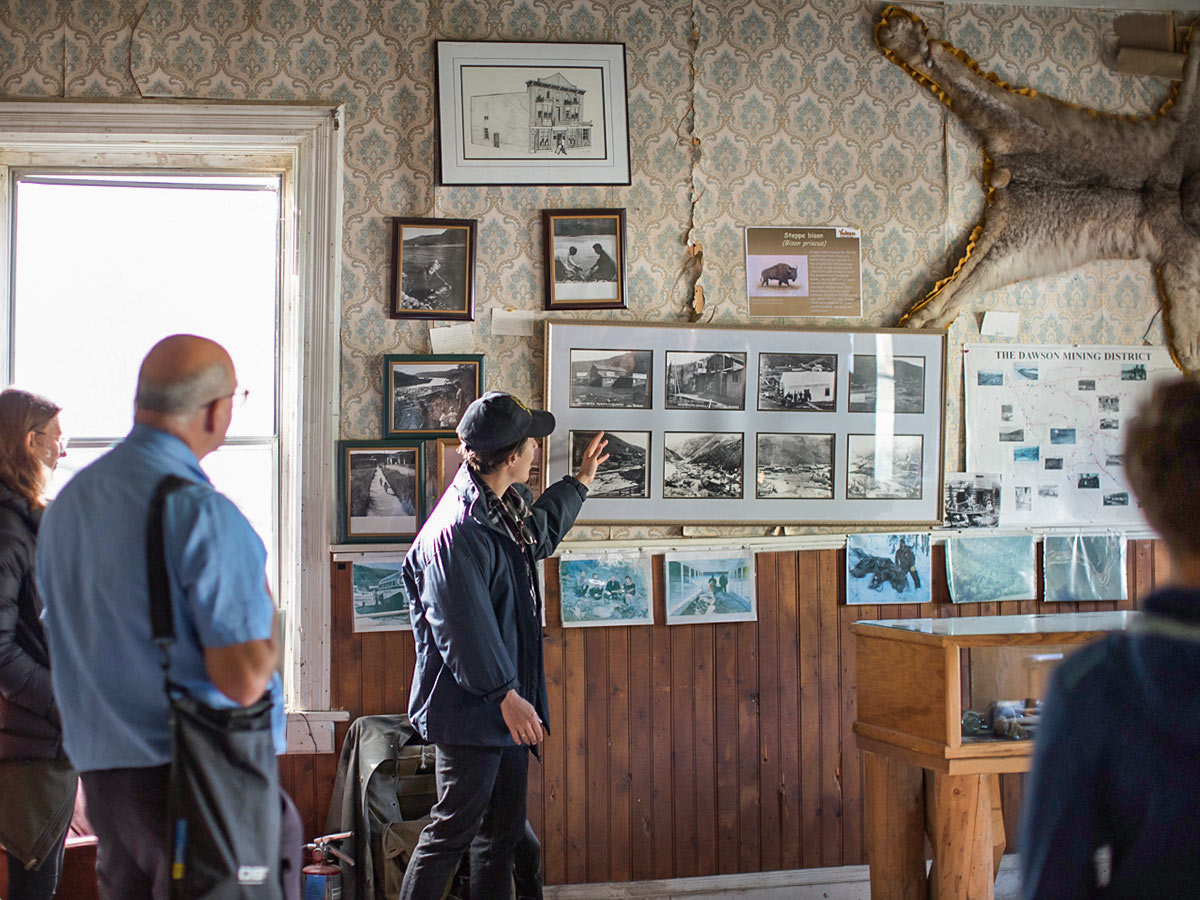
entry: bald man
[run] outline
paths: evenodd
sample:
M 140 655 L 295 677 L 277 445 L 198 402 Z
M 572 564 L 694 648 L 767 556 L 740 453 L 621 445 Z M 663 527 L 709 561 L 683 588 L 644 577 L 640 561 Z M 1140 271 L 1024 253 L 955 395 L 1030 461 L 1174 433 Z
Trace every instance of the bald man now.
M 266 583 L 264 544 L 234 504 L 212 487 L 199 462 L 223 443 L 239 393 L 232 359 L 218 343 L 193 335 L 173 335 L 155 344 L 143 361 L 138 378 L 133 429 L 121 443 L 73 477 L 42 520 L 37 549 L 37 571 L 54 665 L 53 682 L 62 717 L 65 750 L 82 777 L 89 802 L 89 815 L 100 840 L 97 870 L 103 900 L 166 900 L 168 879 L 166 799 L 170 753 L 167 706 L 158 647 L 152 642 L 146 559 L 146 523 L 151 497 L 162 478 L 173 474 L 191 483 L 169 496 L 164 509 L 164 546 L 178 637 L 170 652 L 170 678 L 213 707 L 249 706 L 269 691 L 274 702 L 273 717 L 276 751 L 283 752 L 285 727 L 275 607 Z M 285 841 L 299 853 L 300 823 L 292 807 L 284 814 Z M 299 895 L 299 872 L 291 878 L 284 896 Z

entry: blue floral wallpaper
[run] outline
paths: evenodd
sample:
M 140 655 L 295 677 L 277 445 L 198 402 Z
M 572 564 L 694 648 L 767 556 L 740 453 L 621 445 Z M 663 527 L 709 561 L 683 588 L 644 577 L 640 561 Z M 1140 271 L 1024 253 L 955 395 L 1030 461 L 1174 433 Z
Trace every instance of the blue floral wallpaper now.
M 979 149 L 967 132 L 874 46 L 872 28 L 883 4 L 827 0 L 374 0 L 9 0 L 0 6 L 0 92 L 9 97 L 95 99 L 178 98 L 342 102 L 346 106 L 342 318 L 342 435 L 360 438 L 378 436 L 381 422 L 380 357 L 389 352 L 429 352 L 428 324 L 387 318 L 389 216 L 439 216 L 479 219 L 476 342 L 488 356 L 489 385 L 541 401 L 542 339 L 492 334 L 491 310 L 500 307 L 540 310 L 542 303 L 541 208 L 624 207 L 628 217 L 628 311 L 581 314 L 624 321 L 683 320 L 691 282 L 680 274 L 696 250 L 709 318 L 720 325 L 746 322 L 741 229 L 746 224 L 846 224 L 863 229 L 863 319 L 832 324 L 891 325 L 908 304 L 952 265 L 981 206 Z M 623 41 L 627 46 L 633 184 L 620 188 L 438 187 L 436 180 L 433 44 L 438 39 Z M 947 38 L 1008 81 L 1103 110 L 1147 114 L 1156 109 L 1168 90 L 1165 82 L 1113 73 L 1101 59 L 1113 12 L 958 3 L 911 3 L 936 36 Z M 961 344 L 978 336 L 978 312 L 994 308 L 1020 312 L 1022 341 L 1113 343 L 1162 342 L 1153 283 L 1146 263 L 1096 263 L 1064 275 L 1021 283 L 985 296 L 950 328 L 946 467 L 961 468 Z M 806 318 L 788 325 L 831 324 Z

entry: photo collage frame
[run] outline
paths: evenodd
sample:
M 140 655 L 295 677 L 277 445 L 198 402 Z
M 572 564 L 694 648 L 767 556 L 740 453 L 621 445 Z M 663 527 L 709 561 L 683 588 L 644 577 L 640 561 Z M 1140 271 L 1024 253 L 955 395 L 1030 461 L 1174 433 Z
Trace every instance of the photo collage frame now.
M 666 521 L 682 523 L 939 523 L 941 518 L 945 333 L 907 329 L 814 330 L 774 328 L 654 325 L 613 325 L 551 320 L 546 326 L 546 398 L 558 426 L 547 442 L 545 471 L 548 481 L 573 471 L 588 439 L 602 428 L 607 433 L 609 459 L 598 472 L 580 521 L 591 523 Z

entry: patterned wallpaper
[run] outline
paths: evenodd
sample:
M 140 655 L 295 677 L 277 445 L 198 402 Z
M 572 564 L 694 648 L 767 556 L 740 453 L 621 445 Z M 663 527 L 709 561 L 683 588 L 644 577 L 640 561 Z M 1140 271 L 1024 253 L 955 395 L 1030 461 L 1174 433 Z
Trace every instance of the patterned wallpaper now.
M 492 334 L 493 307 L 539 310 L 542 304 L 540 209 L 548 207 L 623 207 L 628 210 L 628 311 L 580 314 L 623 321 L 682 320 L 688 281 L 680 276 L 690 239 L 702 250 L 707 316 L 720 325 L 746 322 L 741 229 L 745 224 L 845 224 L 863 228 L 864 326 L 888 325 L 958 258 L 961 241 L 981 210 L 978 146 L 938 103 L 877 51 L 871 29 L 883 4 L 829 0 L 186 0 L 10 0 L 0 5 L 0 93 L 11 97 L 125 99 L 142 97 L 341 102 L 346 106 L 342 330 L 342 436 L 377 437 L 381 421 L 381 355 L 429 351 L 428 323 L 390 320 L 386 313 L 390 215 L 478 218 L 479 222 L 476 341 L 488 357 L 488 385 L 541 401 L 542 340 Z M 432 43 L 437 39 L 620 41 L 627 44 L 633 184 L 618 188 L 437 187 Z M 935 35 L 949 39 L 1006 80 L 1099 109 L 1141 114 L 1155 110 L 1167 91 L 1164 81 L 1114 74 L 1101 59 L 1111 11 L 911 2 Z M 1163 340 L 1148 265 L 1113 261 L 999 290 L 974 303 L 974 310 L 1017 310 L 1024 341 L 1118 343 Z M 978 336 L 978 315 L 961 316 L 950 329 L 946 469 L 961 468 L 961 344 Z M 828 324 L 827 320 L 789 320 L 786 325 Z

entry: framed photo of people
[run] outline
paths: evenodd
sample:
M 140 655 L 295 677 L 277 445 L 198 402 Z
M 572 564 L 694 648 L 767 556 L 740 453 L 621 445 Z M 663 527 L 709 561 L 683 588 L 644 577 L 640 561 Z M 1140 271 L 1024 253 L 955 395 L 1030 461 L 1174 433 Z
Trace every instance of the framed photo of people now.
M 597 524 L 621 522 L 879 524 L 941 522 L 945 338 L 943 331 L 908 329 L 805 329 L 584 322 L 553 319 L 546 324 L 546 399 L 558 425 L 545 444 L 547 484 L 576 469 L 582 446 L 601 428 L 608 436 L 610 458 L 598 471 L 579 521 Z
M 630 160 L 624 43 L 450 41 L 440 40 L 435 43 L 437 74 L 437 112 L 441 185 L 630 185 Z
M 623 309 L 627 307 L 625 288 L 625 209 L 597 209 L 593 210 L 542 210 L 545 270 L 545 307 L 550 310 L 591 309 Z
M 431 355 L 384 355 L 383 383 L 385 391 L 385 437 L 426 437 L 453 436 L 458 423 L 469 404 L 483 394 L 483 356 L 478 354 L 435 354 Z
M 390 317 L 396 319 L 474 320 L 474 271 L 476 256 L 476 220 L 416 218 L 399 218 L 394 221 L 390 302 Z
M 345 440 L 338 442 L 339 517 L 340 540 L 345 543 L 391 543 L 411 540 L 415 536 L 424 517 L 424 441 Z

